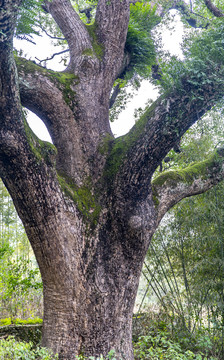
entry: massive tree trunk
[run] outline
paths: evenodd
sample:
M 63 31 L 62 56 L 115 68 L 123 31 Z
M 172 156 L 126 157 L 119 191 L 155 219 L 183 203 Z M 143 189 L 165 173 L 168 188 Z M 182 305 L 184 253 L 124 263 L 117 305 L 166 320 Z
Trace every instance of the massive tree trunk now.
M 142 266 L 151 238 L 165 212 L 183 198 L 205 191 L 223 178 L 223 150 L 218 150 L 208 161 L 187 169 L 183 173 L 174 172 L 163 175 L 151 182 L 152 176 L 159 163 L 189 127 L 210 108 L 221 95 L 223 89 L 212 83 L 202 85 L 200 89 L 200 99 L 193 100 L 194 86 L 189 82 L 183 93 L 174 89 L 156 101 L 127 135 L 117 139 L 113 137 L 109 123 L 109 99 L 112 86 L 124 63 L 124 48 L 129 16 L 129 2 L 125 0 L 98 1 L 95 25 L 84 26 L 68 0 L 45 1 L 45 9 L 51 13 L 67 40 L 70 50 L 70 64 L 65 72 L 59 73 L 47 70 L 25 59 L 16 58 L 17 74 L 12 51 L 12 39 L 15 22 L 15 15 L 20 1 L 12 2 L 8 0 L 2 4 L 0 40 L 1 93 L 0 106 L 0 174 L 12 197 L 36 256 L 42 276 L 44 289 L 44 308 L 43 345 L 59 353 L 60 359 L 73 360 L 77 354 L 92 355 L 105 355 L 113 348 L 116 352 L 117 359 L 133 359 L 131 332 L 132 324 L 132 313 Z M 54 146 L 41 141 L 32 133 L 23 116 L 21 104 L 36 113 L 45 123 L 52 137 Z

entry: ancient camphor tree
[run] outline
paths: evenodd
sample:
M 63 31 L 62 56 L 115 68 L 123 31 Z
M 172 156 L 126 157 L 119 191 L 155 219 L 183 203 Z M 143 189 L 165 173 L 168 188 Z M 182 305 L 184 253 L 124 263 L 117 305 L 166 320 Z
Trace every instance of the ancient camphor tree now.
M 109 123 L 109 106 L 111 92 L 116 79 L 123 76 L 132 65 L 132 58 L 126 45 L 130 7 L 129 0 L 98 0 L 94 20 L 89 26 L 83 23 L 69 0 L 33 1 L 43 5 L 44 11 L 51 15 L 67 41 L 70 53 L 70 61 L 65 73 L 51 71 L 23 58 L 14 58 L 12 41 L 22 0 L 0 0 L 0 174 L 12 197 L 35 253 L 40 269 L 44 286 L 44 311 L 43 344 L 59 353 L 61 359 L 74 359 L 76 354 L 93 355 L 106 354 L 114 348 L 118 359 L 133 359 L 131 340 L 132 314 L 142 264 L 152 236 L 166 211 L 183 198 L 205 191 L 222 179 L 224 151 L 220 148 L 207 160 L 180 171 L 164 173 L 151 182 L 152 176 L 161 161 L 191 125 L 211 108 L 222 96 L 224 89 L 223 30 L 222 17 L 215 19 L 214 11 L 199 38 L 192 41 L 186 60 L 175 72 L 166 91 L 143 115 L 127 135 L 114 140 Z M 39 140 L 29 128 L 23 114 L 22 105 L 35 112 L 45 123 L 53 140 L 54 146 Z M 156 24 L 168 8 L 181 8 L 190 24 L 192 14 L 184 3 L 165 2 L 157 7 Z M 165 82 L 165 75 L 157 73 L 153 75 Z M 208 9 L 213 4 L 206 1 Z

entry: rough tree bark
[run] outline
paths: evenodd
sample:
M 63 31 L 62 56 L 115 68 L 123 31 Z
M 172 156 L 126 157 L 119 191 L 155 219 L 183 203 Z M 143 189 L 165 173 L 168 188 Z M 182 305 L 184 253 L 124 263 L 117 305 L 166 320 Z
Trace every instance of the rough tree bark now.
M 94 25 L 85 26 L 72 8 L 69 0 L 59 0 L 45 1 L 45 8 L 57 22 L 68 42 L 70 53 L 70 62 L 66 72 L 59 73 L 45 69 L 25 59 L 17 58 L 15 64 L 12 48 L 12 41 L 16 16 L 21 1 L 1 0 L 0 28 L 0 174 L 11 195 L 23 223 L 39 264 L 44 286 L 44 306 L 43 345 L 59 353 L 60 359 L 73 360 L 77 354 L 94 355 L 106 354 L 115 348 L 117 359 L 133 359 L 131 331 L 132 325 L 132 313 L 143 261 L 152 236 L 165 212 L 184 197 L 205 191 L 222 179 L 224 154 L 220 149 L 208 161 L 187 169 L 183 173 L 169 172 L 151 182 L 152 176 L 159 163 L 189 127 L 209 109 L 222 94 L 223 89 L 211 83 L 201 86 L 199 99 L 193 100 L 194 87 L 188 82 L 186 92 L 174 90 L 158 99 L 126 136 L 114 140 L 109 123 L 109 98 L 114 81 L 122 68 L 125 56 L 124 49 L 129 18 L 129 0 L 99 0 Z M 45 123 L 53 140 L 54 146 L 39 140 L 29 128 L 23 116 L 21 104 L 36 113 Z M 186 89 L 186 79 L 181 80 Z

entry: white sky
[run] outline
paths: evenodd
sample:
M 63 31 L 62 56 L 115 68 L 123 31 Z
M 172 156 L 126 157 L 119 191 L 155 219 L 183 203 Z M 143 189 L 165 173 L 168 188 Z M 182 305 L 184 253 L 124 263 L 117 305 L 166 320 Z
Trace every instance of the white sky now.
M 133 126 L 135 121 L 134 114 L 135 109 L 140 107 L 143 108 L 149 99 L 155 100 L 158 95 L 158 90 L 148 81 L 144 80 L 138 92 L 138 94 L 133 97 L 128 104 L 125 110 L 122 111 L 118 119 L 110 125 L 115 136 L 120 136 L 128 132 L 131 127 Z M 24 41 L 15 40 L 15 48 L 23 50 L 23 56 L 25 56 L 29 59 L 37 61 L 35 57 L 42 59 L 49 57 L 54 53 L 60 51 L 60 48 L 54 46 L 51 39 L 46 36 L 40 37 L 34 36 L 37 45 Z M 175 29 L 169 30 L 164 26 L 160 28 L 161 39 L 164 49 L 175 55 L 181 55 L 180 44 L 182 40 L 183 31 L 183 24 L 181 23 L 179 15 L 175 15 L 174 19 L 175 23 Z M 50 137 L 46 128 L 42 121 L 33 113 L 29 112 L 28 119 L 29 124 L 38 137 L 43 140 L 51 141 Z M 61 71 L 65 68 L 61 62 L 60 64 L 60 56 L 56 56 L 54 59 L 48 62 L 47 67 L 57 71 Z

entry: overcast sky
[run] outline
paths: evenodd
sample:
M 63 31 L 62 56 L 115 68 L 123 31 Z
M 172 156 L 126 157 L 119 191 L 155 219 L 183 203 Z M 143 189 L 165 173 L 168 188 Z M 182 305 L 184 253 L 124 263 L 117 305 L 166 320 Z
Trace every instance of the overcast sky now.
M 149 99 L 155 100 L 158 96 L 158 92 L 152 84 L 145 80 L 142 83 L 141 87 L 138 92 L 138 94 L 133 97 L 128 104 L 125 110 L 121 112 L 119 119 L 112 123 L 110 125 L 115 136 L 120 136 L 128 132 L 131 127 L 133 126 L 135 121 L 134 114 L 135 109 L 140 107 L 143 108 Z M 35 36 L 36 46 L 30 42 L 15 40 L 15 48 L 24 50 L 24 56 L 37 62 L 36 56 L 40 59 L 44 59 L 51 56 L 54 53 L 60 51 L 60 48 L 53 46 L 52 40 L 46 36 L 40 37 Z M 161 27 L 160 28 L 164 50 L 168 50 L 171 53 L 180 56 L 181 52 L 180 48 L 183 32 L 183 26 L 178 15 L 174 17 L 175 29 L 168 31 L 165 26 Z M 42 121 L 33 113 L 29 112 L 28 121 L 32 129 L 41 140 L 51 141 L 50 137 L 46 128 Z M 60 61 L 60 57 L 56 56 L 53 60 L 49 61 L 47 66 L 53 70 L 60 71 L 64 70 L 64 66 Z

